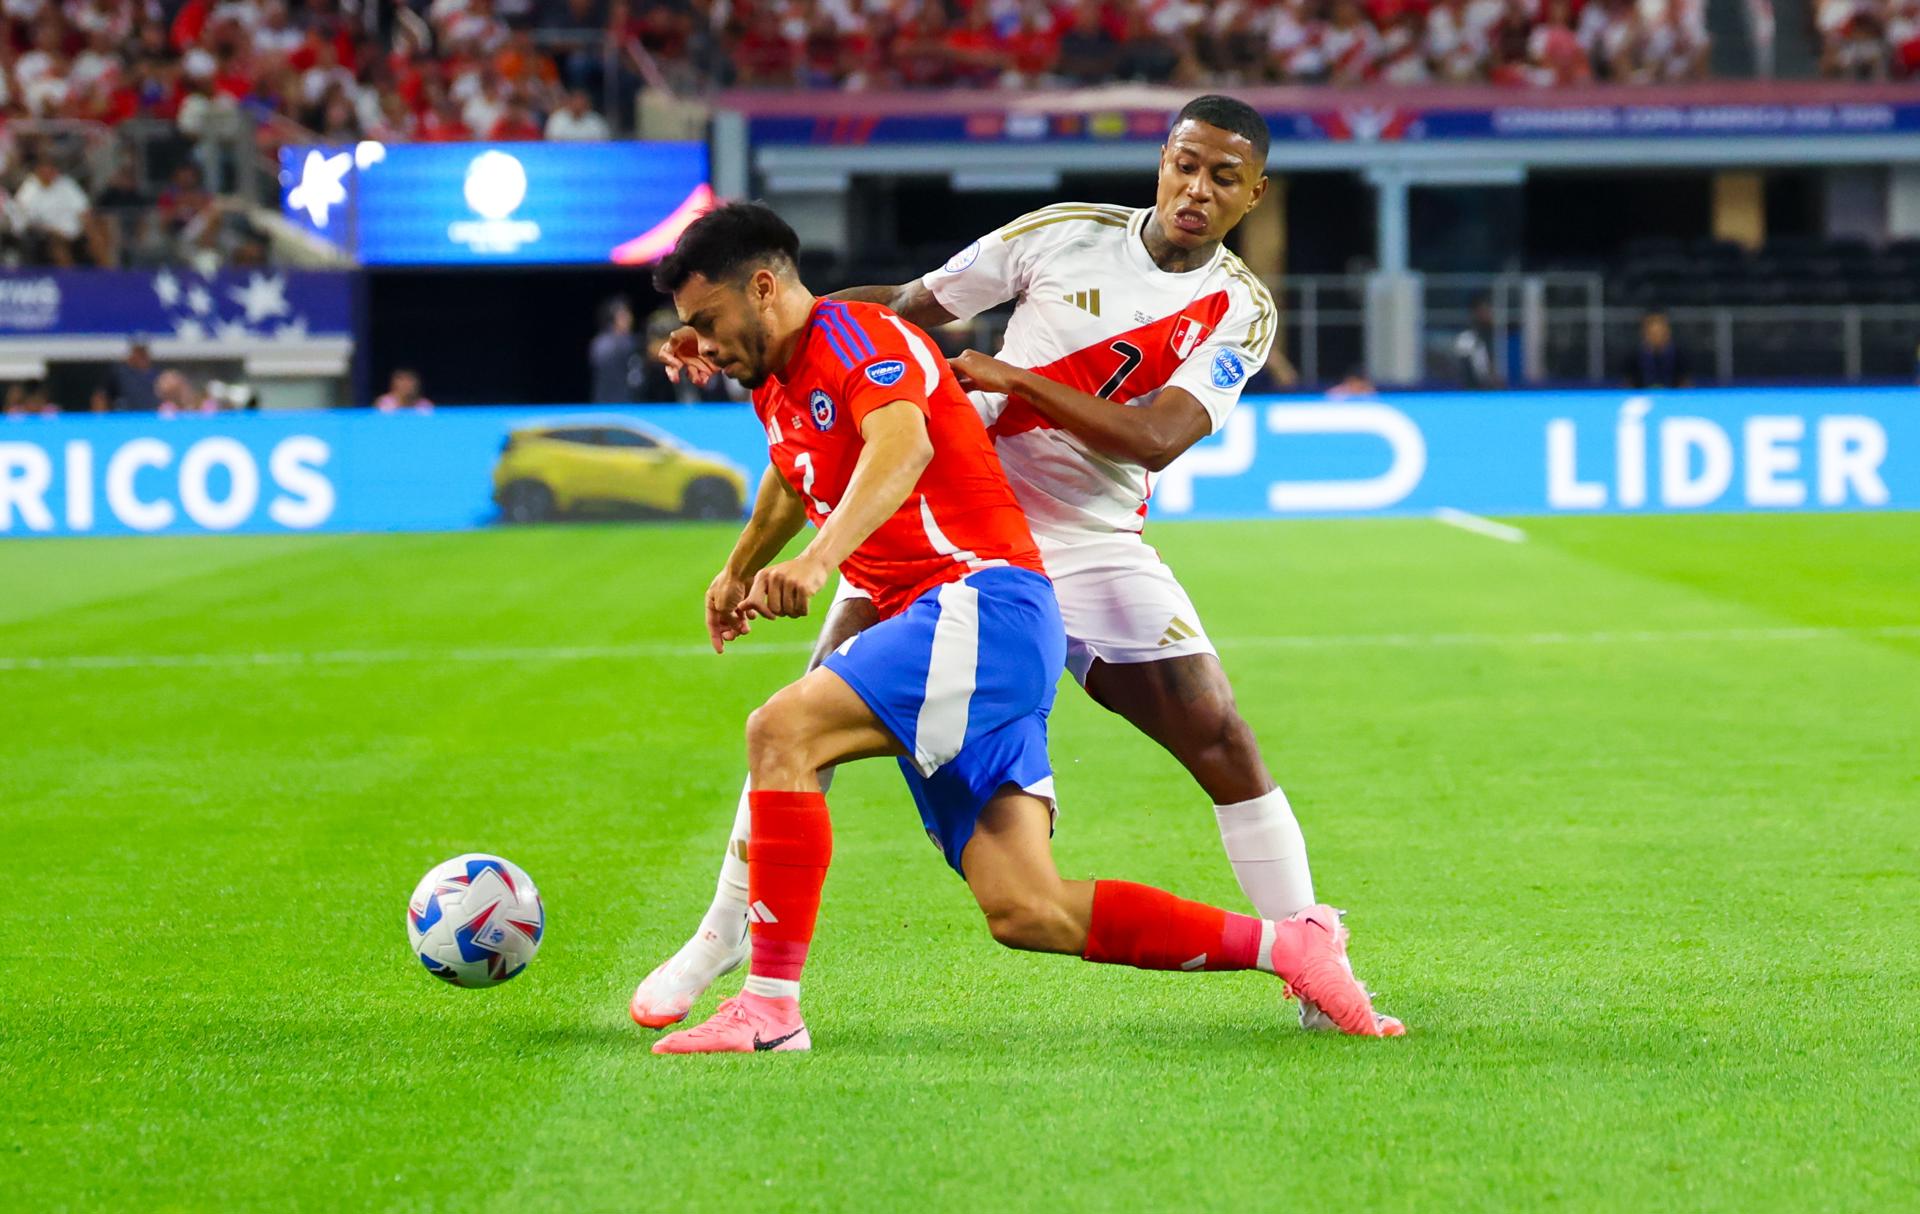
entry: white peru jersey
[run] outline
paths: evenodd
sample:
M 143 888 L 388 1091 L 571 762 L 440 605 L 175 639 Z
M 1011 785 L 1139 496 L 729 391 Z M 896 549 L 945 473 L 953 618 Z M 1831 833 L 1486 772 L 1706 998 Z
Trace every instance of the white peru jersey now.
M 1023 216 L 971 244 L 921 280 L 943 307 L 962 320 L 1011 299 L 1017 301 L 998 358 L 1122 404 L 1147 404 L 1168 385 L 1185 389 L 1203 405 L 1216 432 L 1236 403 L 1248 377 L 1266 362 L 1278 316 L 1270 294 L 1240 259 L 1222 247 L 1205 266 L 1183 273 L 1164 272 L 1150 259 L 1140 233 L 1153 212 L 1100 204 L 1062 203 Z M 1094 534 L 1138 533 L 1144 525 L 1152 477 L 1143 466 L 1093 451 L 1017 397 L 975 393 L 974 398 L 995 439 L 1000 460 L 1038 538 L 1058 542 Z

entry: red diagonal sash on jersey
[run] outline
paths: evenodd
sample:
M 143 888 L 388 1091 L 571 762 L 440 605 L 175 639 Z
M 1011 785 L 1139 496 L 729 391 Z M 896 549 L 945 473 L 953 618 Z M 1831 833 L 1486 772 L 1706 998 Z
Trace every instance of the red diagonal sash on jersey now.
M 1163 387 L 1183 361 L 1204 341 L 1228 311 L 1229 297 L 1223 289 L 1194 301 L 1180 312 L 1122 333 L 1118 333 L 1033 370 L 1045 378 L 1111 400 L 1128 400 Z M 989 432 L 997 439 L 1031 430 L 1058 428 L 1027 401 L 1014 394 Z

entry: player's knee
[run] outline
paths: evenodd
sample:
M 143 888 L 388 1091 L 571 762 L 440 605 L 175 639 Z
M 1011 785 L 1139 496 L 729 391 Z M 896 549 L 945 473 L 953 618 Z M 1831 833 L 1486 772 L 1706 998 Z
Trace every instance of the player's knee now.
M 1009 948 L 1022 951 L 1055 952 L 1077 951 L 1072 947 L 1076 932 L 1072 917 L 1063 906 L 1048 899 L 1019 895 L 981 905 L 990 931 L 997 943 Z
M 1193 705 L 1182 721 L 1178 749 L 1184 757 L 1221 762 L 1259 762 L 1257 742 L 1250 727 L 1240 715 L 1230 696 L 1218 696 Z
M 806 734 L 804 717 L 791 702 L 791 698 L 777 695 L 748 715 L 746 739 L 750 772 L 763 776 L 792 767 L 804 767 Z

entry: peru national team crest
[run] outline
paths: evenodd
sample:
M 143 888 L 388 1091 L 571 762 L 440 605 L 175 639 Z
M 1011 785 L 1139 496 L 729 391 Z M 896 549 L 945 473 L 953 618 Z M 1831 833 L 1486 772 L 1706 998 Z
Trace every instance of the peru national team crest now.
M 1231 388 L 1240 383 L 1246 374 L 1245 366 L 1238 355 L 1232 350 L 1223 349 L 1216 354 L 1211 365 L 1211 380 L 1214 385 L 1222 389 Z
M 825 432 L 832 428 L 836 419 L 836 407 L 832 399 L 824 390 L 816 389 L 810 394 L 809 409 L 812 421 L 817 430 Z
M 1177 358 L 1183 361 L 1199 346 L 1212 331 L 1212 327 L 1191 316 L 1181 316 L 1170 334 L 1170 344 Z

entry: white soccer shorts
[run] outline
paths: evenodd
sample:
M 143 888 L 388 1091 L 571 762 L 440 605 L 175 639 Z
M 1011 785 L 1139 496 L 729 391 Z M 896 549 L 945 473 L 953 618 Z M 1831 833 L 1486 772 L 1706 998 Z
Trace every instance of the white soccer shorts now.
M 1067 637 L 1067 667 L 1082 684 L 1095 659 L 1114 664 L 1136 664 L 1189 655 L 1216 653 L 1189 596 L 1155 551 L 1137 533 L 1079 537 L 1069 544 L 1036 536 L 1046 570 L 1052 579 Z M 841 577 L 835 600 L 870 597 Z

